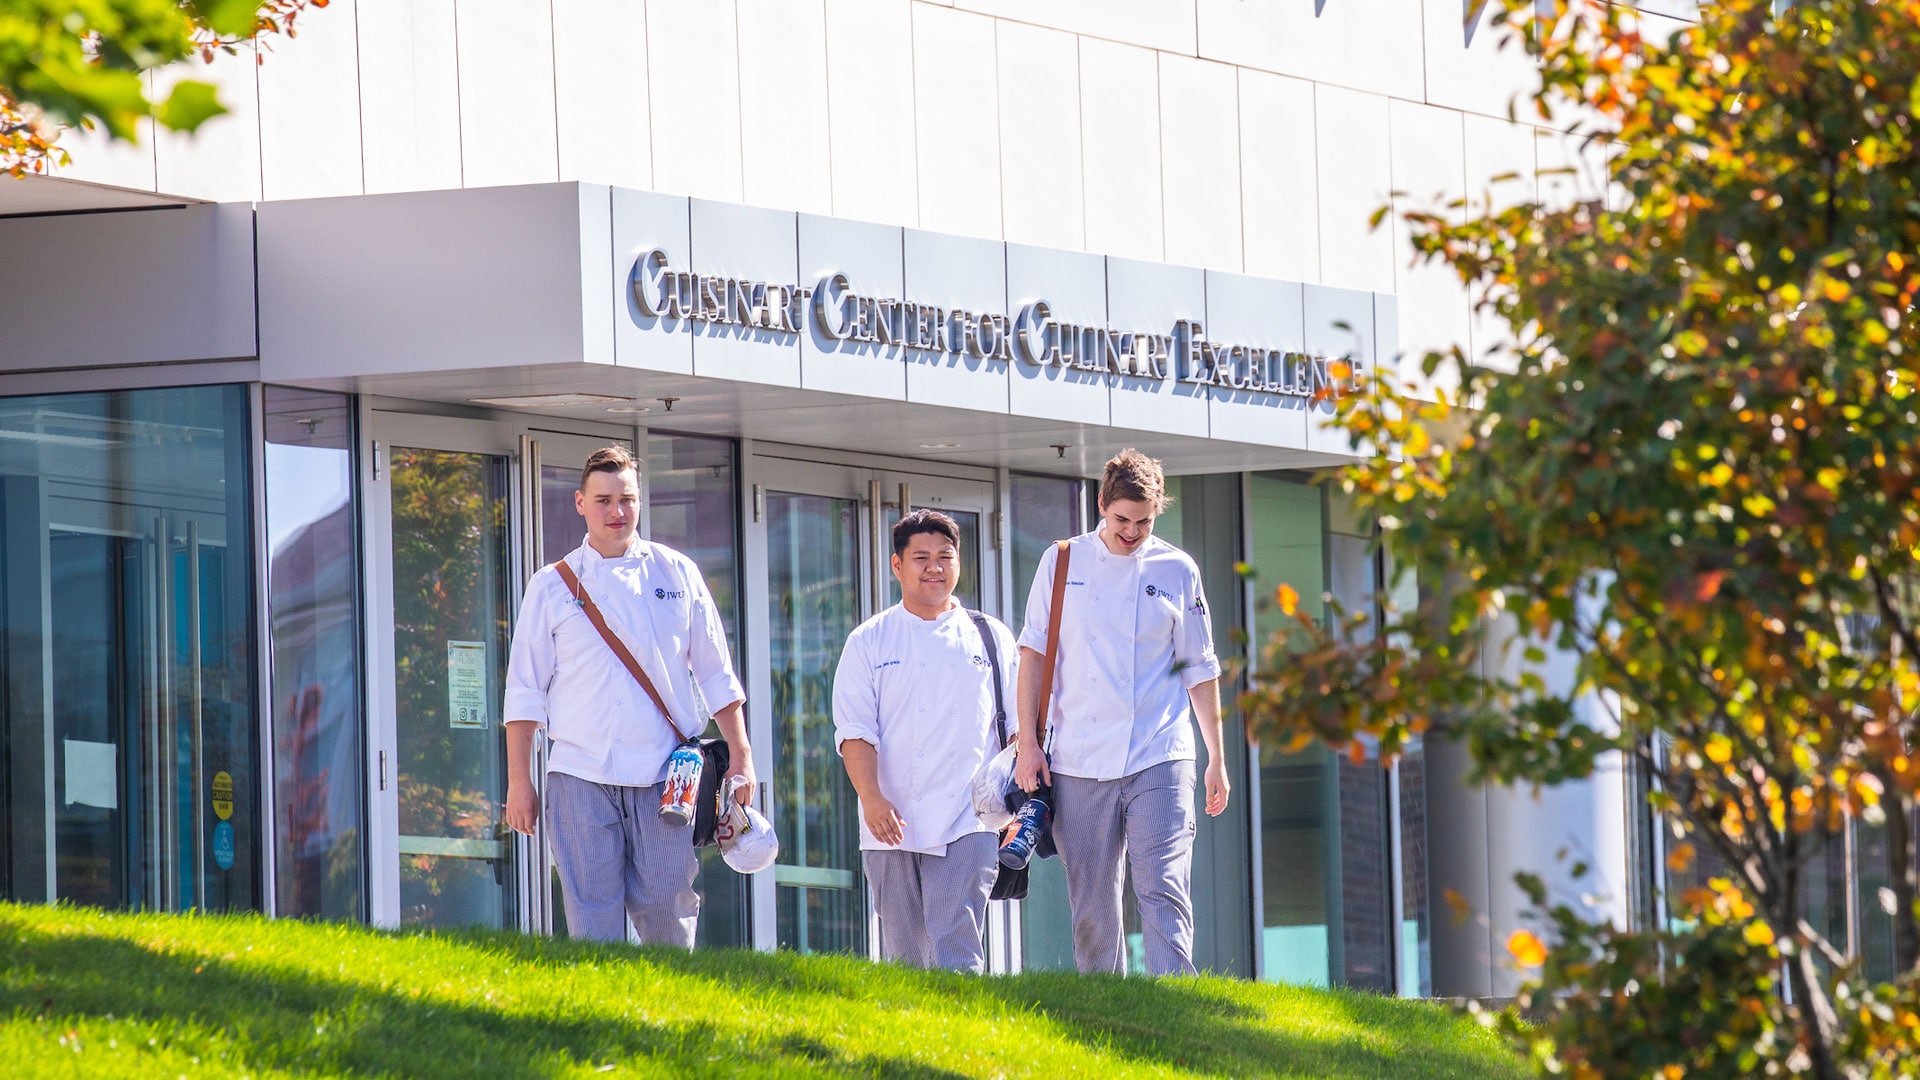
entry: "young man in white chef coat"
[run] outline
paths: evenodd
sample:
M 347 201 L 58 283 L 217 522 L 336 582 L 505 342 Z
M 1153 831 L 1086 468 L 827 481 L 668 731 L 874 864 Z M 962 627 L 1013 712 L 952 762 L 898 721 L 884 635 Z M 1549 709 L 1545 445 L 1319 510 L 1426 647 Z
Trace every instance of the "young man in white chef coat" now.
M 959 581 L 959 527 L 952 518 L 937 511 L 917 510 L 904 516 L 892 529 L 892 572 L 900 583 L 902 601 L 861 624 L 848 639 L 835 676 L 833 706 L 836 742 L 860 801 L 863 863 L 878 909 L 883 957 L 915 966 L 982 972 L 985 966 L 983 937 L 989 893 L 997 873 L 997 836 L 980 823 L 971 805 L 970 782 L 1002 744 L 995 730 L 995 690 L 982 629 L 952 595 Z M 1016 643 L 1006 626 L 987 616 L 1001 668 L 1001 695 L 1010 710 L 1014 699 Z
M 1106 463 L 1099 495 L 1100 526 L 1072 540 L 1049 722 L 1052 744 L 1050 761 L 1036 738 L 1040 688 L 1058 552 L 1049 547 L 1035 572 L 1021 639 L 1019 734 L 1015 779 L 1028 792 L 1050 779 L 1054 796 L 1052 833 L 1067 880 L 1076 965 L 1081 972 L 1123 972 L 1122 876 L 1129 867 L 1143 931 L 1147 971 L 1155 975 L 1193 973 L 1192 849 L 1196 830 L 1194 723 L 1207 747 L 1206 812 L 1217 816 L 1228 804 L 1229 784 L 1224 765 L 1217 661 L 1200 573 L 1192 557 L 1152 534 L 1153 523 L 1168 503 L 1161 463 L 1129 448 Z

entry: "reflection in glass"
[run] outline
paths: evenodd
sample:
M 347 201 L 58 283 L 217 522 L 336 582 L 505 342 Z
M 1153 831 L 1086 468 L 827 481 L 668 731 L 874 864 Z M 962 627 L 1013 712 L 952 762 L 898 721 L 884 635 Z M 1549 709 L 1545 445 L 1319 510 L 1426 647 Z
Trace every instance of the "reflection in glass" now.
M 506 523 L 507 459 L 490 455 L 395 447 L 391 456 L 391 484 L 401 915 L 404 924 L 506 926 L 512 921 L 508 844 L 498 813 L 504 798 L 504 739 L 495 711 L 501 698 L 508 639 L 510 605 Z
M 539 481 L 541 548 L 537 563 L 543 566 L 558 560 L 579 547 L 586 537 L 585 519 L 580 515 L 575 498 L 579 488 L 580 470 L 578 466 L 543 464 L 539 468 Z
M 744 640 L 739 632 L 738 513 L 734 442 L 724 439 L 654 433 L 647 441 L 647 478 L 643 485 L 650 518 L 650 538 L 689 555 L 695 560 L 723 619 L 736 670 L 745 674 Z M 749 946 L 752 940 L 749 879 L 727 867 L 716 846 L 700 850 L 701 913 L 695 946 Z M 707 736 L 718 737 L 718 729 L 710 724 Z
M 279 914 L 359 920 L 365 917 L 364 763 L 357 529 L 354 509 L 352 410 L 347 396 L 268 386 L 265 390 L 265 447 L 274 747 L 274 797 L 277 814 L 276 902 Z
M 774 821 L 781 842 L 780 863 L 776 868 L 778 944 L 802 952 L 864 952 L 866 945 L 865 895 L 858 856 L 857 803 L 833 745 L 831 683 L 845 639 L 859 621 L 859 503 L 854 500 L 774 492 L 767 495 L 770 656 L 774 717 Z
M 7 691 L 0 703 L 0 896 L 40 902 L 61 899 L 117 908 L 235 910 L 260 907 L 256 703 L 253 661 L 248 407 L 244 387 L 229 386 L 0 399 L 0 673 Z
M 1052 543 L 1081 533 L 1080 508 L 1082 481 L 1014 473 L 1009 488 L 1011 510 L 1009 522 L 1013 605 L 1006 623 L 1018 634 L 1025 616 L 1028 595 L 1042 555 Z M 1029 896 L 1021 905 L 1022 965 L 1025 970 L 1072 970 L 1074 966 L 1070 915 L 1064 876 L 1057 859 L 1034 860 L 1030 866 Z

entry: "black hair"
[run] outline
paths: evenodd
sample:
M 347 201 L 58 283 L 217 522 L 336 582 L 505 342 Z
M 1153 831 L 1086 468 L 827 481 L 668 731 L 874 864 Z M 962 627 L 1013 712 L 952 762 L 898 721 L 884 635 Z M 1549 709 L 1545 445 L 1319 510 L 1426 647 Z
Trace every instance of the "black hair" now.
M 944 537 L 958 549 L 960 543 L 959 526 L 953 518 L 937 510 L 919 509 L 907 514 L 894 524 L 892 531 L 893 554 L 897 556 L 903 554 L 912 537 L 921 534 L 934 534 Z

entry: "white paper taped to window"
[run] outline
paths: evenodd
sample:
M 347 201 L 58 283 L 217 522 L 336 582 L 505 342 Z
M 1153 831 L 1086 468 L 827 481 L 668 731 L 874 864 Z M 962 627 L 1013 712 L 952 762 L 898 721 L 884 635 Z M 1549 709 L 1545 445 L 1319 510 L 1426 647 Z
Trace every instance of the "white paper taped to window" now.
M 67 739 L 64 743 L 65 761 L 65 804 L 90 806 L 112 810 L 118 808 L 117 748 L 116 744 Z

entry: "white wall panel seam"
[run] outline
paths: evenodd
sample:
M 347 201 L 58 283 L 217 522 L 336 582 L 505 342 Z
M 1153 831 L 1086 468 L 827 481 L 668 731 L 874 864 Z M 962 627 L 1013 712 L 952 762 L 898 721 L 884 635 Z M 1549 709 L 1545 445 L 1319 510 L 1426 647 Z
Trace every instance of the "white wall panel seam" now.
M 563 128 L 561 114 L 561 94 L 559 78 L 559 60 L 558 53 L 559 33 L 554 3 L 548 3 L 549 31 L 550 78 L 552 85 L 554 108 L 554 176 L 557 181 L 566 177 L 561 155 L 562 132 Z
M 647 8 L 647 0 L 641 0 L 641 24 L 646 29 L 643 56 L 646 67 L 646 78 L 648 97 L 647 112 L 648 166 L 649 190 L 658 190 L 658 162 L 656 132 L 658 126 L 652 114 L 658 94 L 652 79 L 655 68 L 652 62 L 651 54 L 656 38 Z M 691 260 L 691 249 L 687 257 Z
M 995 100 L 994 114 L 996 139 L 995 143 L 998 150 L 998 166 L 996 173 L 998 184 L 998 206 L 999 232 L 1003 241 L 1007 238 L 1008 222 L 1006 203 L 1008 148 L 1005 140 L 1000 97 L 1001 92 L 1000 63 L 1000 19 L 993 17 L 993 52 L 992 65 Z
M 1091 239 L 1089 220 L 1087 183 L 1088 169 L 1087 158 L 1085 105 L 1086 101 L 1085 82 L 1085 62 L 1082 48 L 1083 36 L 1074 34 L 1075 66 L 1074 90 L 1076 97 L 1076 110 L 1079 120 L 1079 158 L 1082 223 L 1080 248 L 1084 251 L 1089 250 Z M 1011 409 L 1011 387 L 1009 387 L 1009 400 Z
M 460 37 L 459 30 L 460 4 L 455 0 L 451 5 L 453 18 L 452 41 L 454 55 L 455 121 L 460 178 L 460 186 L 464 189 L 467 185 L 465 170 L 464 137 L 464 104 L 462 91 Z M 363 100 L 362 106 L 364 115 L 365 104 Z M 556 145 L 558 140 L 556 131 Z
M 1161 50 L 1155 49 L 1151 67 L 1155 85 L 1153 91 L 1155 129 L 1152 144 L 1156 149 L 1156 160 L 1158 175 L 1158 194 L 1161 204 L 1159 215 L 1161 224 L 1161 236 L 1160 253 L 1163 261 L 1167 251 L 1167 216 L 1166 155 L 1164 137 L 1165 122 L 1162 95 L 1164 81 L 1161 76 Z
M 353 44 L 356 97 L 355 123 L 360 149 L 360 170 L 361 176 L 360 193 L 365 194 L 367 190 L 366 173 L 367 148 L 365 130 L 366 98 L 362 72 L 363 60 L 361 53 L 361 32 L 359 20 L 359 6 L 356 2 L 353 12 Z M 258 261 L 256 252 L 256 267 Z
M 260 45 L 256 34 L 253 40 L 253 62 L 251 66 L 251 80 L 254 99 L 255 115 L 254 119 L 255 133 L 257 185 L 255 189 L 259 194 L 256 201 L 264 199 L 266 194 L 265 179 L 265 143 L 263 138 L 259 72 L 260 68 Z M 257 346 L 257 318 L 256 321 L 256 358 L 258 353 Z
M 1326 283 L 1325 253 L 1326 231 L 1321 222 L 1324 194 L 1321 187 L 1321 162 L 1324 156 L 1319 141 L 1321 115 L 1318 105 L 1318 92 L 1320 87 L 1318 82 L 1309 82 L 1312 88 L 1311 107 L 1311 118 L 1313 125 L 1315 208 L 1315 249 L 1316 283 Z
M 822 18 L 822 45 L 823 119 L 828 156 L 827 167 L 827 204 L 829 216 L 838 216 L 837 187 L 834 170 L 832 108 L 833 97 L 832 88 L 831 43 L 832 39 L 828 0 L 823 0 L 820 6 Z M 798 228 L 798 219 L 796 215 L 796 237 Z M 904 276 L 904 254 L 902 260 Z M 736 34 L 739 24 L 736 20 Z
M 739 104 L 739 121 L 737 125 L 737 139 L 739 146 L 739 177 L 741 202 L 747 202 L 748 188 L 746 170 L 748 155 L 746 140 L 746 124 L 745 111 L 747 106 L 742 69 L 745 62 L 741 46 L 742 39 L 739 0 L 733 0 L 735 10 L 734 39 L 736 66 L 736 99 Z M 796 218 L 796 252 L 797 248 L 797 222 Z M 831 182 L 829 165 L 829 187 Z
M 915 202 L 912 225 L 919 227 L 923 220 L 923 208 L 924 200 L 918 148 L 918 130 L 920 115 L 918 92 L 919 66 L 917 60 L 917 35 L 915 31 L 918 4 L 910 5 L 907 38 L 909 66 L 908 92 L 914 95 L 912 129 L 909 134 L 908 145 L 914 148 L 913 156 Z M 1004 232 L 1004 220 L 1001 226 Z

